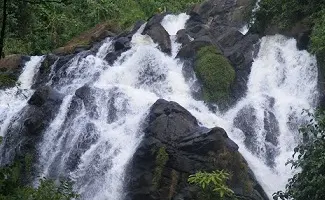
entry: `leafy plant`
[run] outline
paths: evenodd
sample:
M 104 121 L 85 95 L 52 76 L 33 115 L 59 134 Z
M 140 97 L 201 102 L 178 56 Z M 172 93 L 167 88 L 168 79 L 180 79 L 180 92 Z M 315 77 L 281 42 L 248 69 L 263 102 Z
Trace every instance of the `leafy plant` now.
M 80 196 L 74 192 L 72 188 L 72 182 L 68 181 L 61 181 L 57 184 L 55 181 L 44 178 L 41 179 L 38 187 L 34 188 L 30 186 L 23 185 L 22 181 L 24 177 L 22 177 L 22 170 L 23 164 L 17 161 L 13 165 L 5 166 L 0 168 L 0 200 L 22 200 L 20 199 L 29 200 L 68 200 L 75 199 Z M 30 164 L 30 156 L 25 158 L 25 164 Z M 27 168 L 31 168 L 28 165 Z
M 290 164 L 292 168 L 299 171 L 291 178 L 289 180 L 285 191 L 279 191 L 273 195 L 273 199 L 285 199 L 304 200 L 308 199 L 317 200 L 321 200 L 325 199 L 325 190 L 323 186 L 325 185 L 325 111 L 318 111 L 314 114 L 307 111 L 303 111 L 307 113 L 311 118 L 308 124 L 300 129 L 299 132 L 302 134 L 303 140 L 294 150 L 293 158 L 286 164 Z
M 229 178 L 230 176 L 231 175 L 226 172 L 222 170 L 220 171 L 214 171 L 210 173 L 206 172 L 198 172 L 195 174 L 189 176 L 188 181 L 189 183 L 194 184 L 200 187 L 203 191 L 202 197 L 203 196 L 205 197 L 203 198 L 212 199 L 217 199 L 215 198 L 222 199 L 228 196 L 228 197 L 233 195 L 234 193 L 228 186 L 227 188 L 226 182 Z

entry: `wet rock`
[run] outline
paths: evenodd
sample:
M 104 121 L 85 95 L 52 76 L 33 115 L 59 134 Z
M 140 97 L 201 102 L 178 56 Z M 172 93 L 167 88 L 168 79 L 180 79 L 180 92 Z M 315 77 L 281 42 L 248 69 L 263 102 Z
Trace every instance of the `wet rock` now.
M 96 103 L 95 98 L 96 94 L 96 90 L 91 88 L 87 85 L 86 85 L 76 90 L 75 95 L 82 100 L 86 110 L 90 118 L 92 118 L 96 119 L 99 117 L 98 110 L 98 106 Z
M 275 116 L 272 112 L 268 111 L 264 111 L 264 130 L 266 131 L 266 135 L 265 139 L 268 143 L 269 142 L 275 146 L 279 145 L 278 144 L 278 137 L 280 134 L 279 124 Z
M 149 200 L 162 199 L 184 199 L 200 200 L 198 196 L 200 189 L 195 186 L 188 184 L 187 179 L 189 175 L 201 171 L 208 171 L 225 169 L 234 175 L 229 182 L 230 187 L 234 190 L 237 196 L 253 200 L 266 200 L 268 199 L 263 190 L 257 182 L 253 174 L 249 169 L 247 163 L 239 153 L 237 144 L 227 137 L 227 133 L 221 128 L 217 127 L 210 129 L 199 126 L 197 120 L 185 109 L 175 102 L 170 102 L 160 99 L 151 107 L 150 112 L 144 125 L 144 137 L 135 153 L 133 158 L 129 164 L 127 172 L 129 180 L 128 185 L 127 199 L 138 200 L 145 199 Z M 162 164 L 158 164 L 157 157 L 164 157 Z
M 128 38 L 124 37 L 121 37 L 117 39 L 114 43 L 114 45 L 115 51 L 119 51 L 121 50 L 126 51 L 126 50 L 131 48 L 130 45 L 130 40 Z
M 61 104 L 63 97 L 63 95 L 54 90 L 50 87 L 49 86 L 45 86 L 35 91 L 35 92 L 28 101 L 29 106 L 30 105 L 33 105 L 39 107 L 43 106 L 45 103 L 50 104 Z
M 212 45 L 210 38 L 206 37 L 201 37 L 192 41 L 186 45 L 181 48 L 178 53 L 176 57 L 178 58 L 187 59 L 195 59 L 196 54 L 199 49 L 206 46 Z
M 10 128 L 7 130 L 4 138 L 2 143 L 4 147 L 0 158 L 2 164 L 6 164 L 11 163 L 15 160 L 19 161 L 24 160 L 27 156 L 31 157 L 31 162 L 36 162 L 37 156 L 37 148 L 38 144 L 42 139 L 43 133 L 52 121 L 56 115 L 59 109 L 62 102 L 63 96 L 49 86 L 45 86 L 36 90 L 28 102 L 29 105 L 25 106 L 16 117 L 12 119 L 9 125 Z M 31 174 L 24 176 L 24 183 L 30 183 L 31 179 L 29 178 L 36 176 L 37 170 L 32 167 Z
M 110 52 L 105 56 L 104 60 L 108 62 L 108 64 L 112 65 L 117 60 L 120 55 L 120 53 L 118 52 Z
M 52 70 L 52 65 L 54 65 L 56 61 L 57 61 L 61 58 L 53 54 L 49 54 L 47 55 L 46 55 L 39 69 L 39 70 L 35 76 L 34 80 L 34 84 L 32 85 L 32 89 L 35 89 L 41 86 L 41 85 L 45 85 L 50 79 L 50 74 Z
M 150 36 L 154 42 L 158 44 L 161 51 L 168 54 L 171 54 L 171 42 L 170 37 L 168 33 L 160 23 L 148 23 L 145 28 L 142 34 L 146 34 Z
M 176 42 L 181 44 L 184 45 L 188 44 L 191 40 L 190 39 L 188 35 L 189 34 L 187 34 L 185 29 L 181 29 L 183 30 L 179 30 L 176 35 L 177 37 Z
M 161 14 L 156 14 L 151 17 L 147 20 L 147 23 L 144 30 L 150 29 L 150 27 L 158 24 L 162 24 L 161 23 L 165 16 L 169 14 L 169 13 L 166 12 Z
M 176 57 L 194 61 L 197 52 L 196 47 L 192 43 L 200 38 L 209 38 L 205 40 L 208 43 L 198 43 L 200 47 L 211 44 L 220 49 L 220 53 L 229 59 L 230 63 L 236 71 L 236 77 L 231 89 L 231 98 L 228 102 L 227 107 L 234 105 L 236 101 L 244 96 L 247 89 L 246 85 L 255 53 L 258 48 L 257 44 L 259 40 L 259 35 L 249 31 L 246 35 L 241 34 L 238 30 L 246 24 L 245 15 L 251 11 L 255 3 L 253 0 L 242 0 L 238 1 L 234 0 L 207 0 L 202 3 L 192 7 L 188 12 L 190 18 L 186 24 L 186 32 L 194 41 L 184 45 Z M 223 105 L 218 105 L 219 107 Z
M 297 42 L 297 48 L 300 50 L 307 50 L 310 43 L 310 36 L 311 32 L 301 32 L 303 33 L 299 33 L 296 38 Z
M 257 146 L 256 147 L 257 141 L 255 129 L 257 125 L 257 121 L 256 112 L 254 108 L 250 106 L 246 106 L 239 111 L 237 115 L 234 119 L 234 123 L 235 127 L 243 131 L 245 137 L 244 141 L 245 145 L 251 152 L 255 153 L 259 152 L 259 150 Z

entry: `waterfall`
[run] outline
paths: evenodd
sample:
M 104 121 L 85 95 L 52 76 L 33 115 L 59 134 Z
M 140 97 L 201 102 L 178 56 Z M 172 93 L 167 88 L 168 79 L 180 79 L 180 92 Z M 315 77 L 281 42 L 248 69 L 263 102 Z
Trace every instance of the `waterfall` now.
M 170 56 L 161 52 L 149 36 L 141 35 L 144 25 L 133 36 L 130 49 L 124 53 L 111 65 L 104 60 L 105 56 L 114 50 L 111 38 L 106 39 L 96 55 L 79 53 L 53 75 L 56 81 L 47 83 L 65 97 L 52 123 L 47 127 L 42 140 L 38 146 L 39 158 L 38 168 L 43 176 L 54 178 L 68 175 L 75 183 L 74 187 L 83 199 L 110 200 L 122 200 L 124 196 L 125 168 L 135 151 L 142 138 L 141 123 L 148 113 L 151 105 L 159 98 L 175 101 L 191 112 L 203 126 L 211 128 L 215 126 L 223 127 L 234 141 L 240 146 L 240 150 L 269 196 L 274 192 L 283 188 L 292 171 L 284 165 L 299 140 L 297 124 L 304 123 L 304 116 L 299 115 L 303 109 L 314 108 L 317 102 L 317 70 L 315 57 L 306 52 L 297 50 L 295 40 L 276 35 L 262 38 L 259 52 L 253 64 L 249 78 L 247 94 L 232 108 L 225 113 L 213 113 L 203 101 L 198 101 L 192 97 L 192 82 L 185 79 L 182 72 L 183 63 L 175 57 L 180 47 L 175 41 L 177 31 L 185 27 L 185 23 L 189 17 L 185 14 L 167 15 L 161 23 L 171 36 L 172 46 L 172 55 Z M 31 81 L 43 57 L 32 57 L 31 61 L 27 63 L 19 79 L 22 88 L 11 88 L 0 92 L 0 124 L 2 130 L 15 114 L 26 105 L 27 99 L 20 96 L 17 91 L 23 89 L 28 90 L 25 94 L 28 98 L 32 94 Z M 55 62 L 52 68 L 56 68 Z M 10 103 L 10 108 L 6 106 Z
M 34 92 L 31 88 L 33 83 L 34 76 L 36 75 L 43 59 L 43 56 L 32 56 L 30 61 L 26 62 L 21 74 L 18 79 L 17 86 L 12 87 L 4 90 L 0 90 L 0 136 L 4 136 L 4 134 L 11 120 L 23 107 L 27 105 L 27 101 Z

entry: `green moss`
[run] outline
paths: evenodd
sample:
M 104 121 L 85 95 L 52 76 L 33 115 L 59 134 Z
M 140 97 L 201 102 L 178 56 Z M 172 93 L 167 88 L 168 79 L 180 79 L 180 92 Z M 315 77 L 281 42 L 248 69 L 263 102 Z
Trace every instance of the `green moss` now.
M 154 186 L 157 188 L 158 188 L 161 180 L 162 173 L 167 162 L 169 158 L 169 156 L 167 152 L 165 147 L 160 147 L 157 152 L 155 163 L 156 165 L 154 172 L 153 181 Z
M 203 47 L 198 51 L 197 55 L 194 69 L 198 78 L 202 81 L 203 87 L 203 94 L 204 100 L 211 102 L 222 103 L 226 102 L 229 98 L 230 94 L 230 87 L 233 82 L 235 78 L 235 71 L 228 61 L 228 59 L 221 55 L 219 51 L 213 46 L 206 46 L 208 47 Z
M 16 77 L 13 75 L 8 74 L 4 73 L 1 74 L 0 72 L 0 88 L 14 86 L 16 82 Z
M 199 80 L 202 81 L 203 87 L 203 93 L 205 101 L 220 103 L 225 103 L 229 99 L 230 95 L 230 87 L 233 82 L 235 78 L 235 72 L 233 68 L 225 57 L 213 46 L 208 46 L 200 49 L 197 53 L 197 55 L 194 69 Z

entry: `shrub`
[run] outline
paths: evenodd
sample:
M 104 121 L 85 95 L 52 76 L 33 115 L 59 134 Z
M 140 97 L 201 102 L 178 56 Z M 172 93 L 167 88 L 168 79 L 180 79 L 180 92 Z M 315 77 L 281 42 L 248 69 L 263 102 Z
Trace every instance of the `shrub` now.
M 189 183 L 194 184 L 198 186 L 202 189 L 202 198 L 209 200 L 223 199 L 225 197 L 229 197 L 233 195 L 234 193 L 231 189 L 227 187 L 226 182 L 229 178 L 230 174 L 227 173 L 223 171 L 214 171 L 210 173 L 206 172 L 198 172 L 195 174 L 189 176 L 188 181 Z

